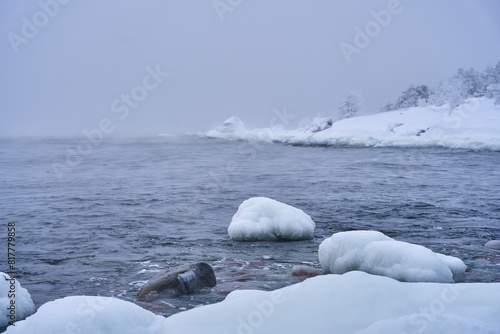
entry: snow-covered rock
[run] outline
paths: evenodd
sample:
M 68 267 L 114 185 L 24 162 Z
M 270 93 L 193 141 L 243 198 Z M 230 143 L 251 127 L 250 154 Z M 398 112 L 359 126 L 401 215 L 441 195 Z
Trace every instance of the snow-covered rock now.
M 217 132 L 223 134 L 236 133 L 240 133 L 246 131 L 245 126 L 243 122 L 237 117 L 236 116 L 232 116 L 221 124 L 214 130 Z
M 10 334 L 57 334 L 62 333 L 101 334 L 127 334 L 150 333 L 159 333 L 158 326 L 165 319 L 132 303 L 109 297 L 73 296 L 49 302 L 41 306 L 36 313 L 25 320 L 19 322 L 14 326 L 10 326 L 5 333 Z
M 8 325 L 9 321 L 13 320 L 22 320 L 35 312 L 35 307 L 30 294 L 26 289 L 22 287 L 16 279 L 12 280 L 10 276 L 0 271 L 0 327 L 4 327 Z M 10 317 L 12 309 L 12 301 L 14 301 L 14 309 L 15 319 L 14 316 Z
M 267 241 L 280 240 L 298 240 L 313 239 L 315 224 L 309 215 L 299 209 L 266 197 L 254 197 L 245 201 L 240 205 L 229 226 L 228 231 L 230 238 L 234 240 L 246 241 L 269 240 Z
M 331 127 L 333 123 L 333 118 L 331 117 L 315 117 L 311 122 L 304 127 L 304 130 L 313 133 L 319 132 L 327 129 Z
M 377 231 L 349 231 L 336 233 L 326 239 L 320 244 L 318 253 L 320 262 L 324 269 L 335 274 L 342 274 L 354 270 L 358 270 L 377 275 L 385 276 L 406 282 L 436 282 L 451 283 L 464 280 L 466 267 L 462 260 L 453 257 L 435 253 L 423 246 L 395 240 Z
M 454 284 L 432 283 L 406 283 L 357 271 L 353 271 L 342 275 L 321 275 L 275 291 L 240 290 L 232 292 L 221 302 L 192 309 L 165 318 L 147 311 L 132 303 L 105 297 L 68 297 L 44 304 L 36 314 L 8 329 L 6 334 L 48 334 L 55 333 L 130 334 L 134 333 L 183 334 L 260 333 L 264 334 L 287 333 L 356 333 L 360 334 L 389 333 L 483 334 L 500 332 L 500 318 L 497 313 L 500 308 L 500 283 L 466 283 Z

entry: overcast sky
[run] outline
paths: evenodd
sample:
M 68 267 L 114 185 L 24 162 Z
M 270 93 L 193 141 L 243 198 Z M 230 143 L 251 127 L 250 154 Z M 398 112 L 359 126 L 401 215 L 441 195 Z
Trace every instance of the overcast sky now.
M 335 115 L 341 95 L 350 90 L 358 90 L 365 99 L 365 113 L 375 113 L 382 104 L 394 99 L 410 84 L 427 84 L 432 87 L 451 75 L 459 67 L 474 67 L 480 70 L 500 60 L 500 2 L 496 0 L 400 0 L 347 1 L 319 0 L 147 0 L 141 1 L 109 0 L 90 1 L 46 0 L 37 1 L 1 0 L 0 5 L 0 135 L 82 135 L 83 131 L 102 127 L 114 135 L 153 135 L 168 133 L 207 131 L 233 115 L 239 116 L 248 127 L 268 127 L 278 110 L 295 116 L 285 120 L 291 129 L 303 117 Z

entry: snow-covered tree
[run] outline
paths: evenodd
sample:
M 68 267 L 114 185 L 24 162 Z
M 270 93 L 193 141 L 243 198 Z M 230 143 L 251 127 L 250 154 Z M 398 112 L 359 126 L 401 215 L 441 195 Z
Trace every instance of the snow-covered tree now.
M 434 94 L 430 96 L 429 101 L 431 104 L 442 105 L 448 103 L 450 104 L 450 110 L 461 104 L 469 97 L 467 93 L 467 88 L 462 80 L 454 76 L 444 82 L 441 82 L 438 87 L 438 88 Z
M 488 66 L 484 72 L 484 76 L 485 84 L 486 88 L 493 84 L 500 84 L 500 61 L 496 64 L 495 68 L 491 65 Z
M 480 73 L 474 68 L 470 68 L 469 70 L 465 70 L 461 67 L 454 76 L 457 81 L 461 81 L 462 85 L 465 90 L 466 97 L 475 97 L 484 96 L 486 92 L 486 85 L 485 78 L 484 74 Z
M 422 101 L 427 102 L 430 95 L 430 91 L 426 85 L 422 85 L 416 86 L 410 85 L 410 87 L 402 93 L 392 108 L 396 109 L 400 109 L 418 106 Z
M 495 104 L 500 104 L 500 83 L 494 83 L 496 84 L 491 84 L 487 87 L 486 96 L 488 98 L 495 99 Z
M 386 104 L 381 107 L 379 111 L 381 112 L 385 112 L 395 110 L 395 108 L 394 108 L 392 103 L 391 102 L 387 102 Z
M 339 109 L 339 119 L 350 118 L 358 115 L 361 109 L 362 103 L 362 97 L 358 92 L 352 91 L 347 93 L 346 93 L 344 97 L 340 100 Z

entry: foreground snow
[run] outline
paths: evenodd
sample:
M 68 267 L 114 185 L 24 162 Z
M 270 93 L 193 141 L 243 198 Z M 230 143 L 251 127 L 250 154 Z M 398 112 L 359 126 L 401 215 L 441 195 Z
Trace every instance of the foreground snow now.
M 500 283 L 469 283 L 453 284 L 431 283 L 404 283 L 385 277 L 372 275 L 362 272 L 355 271 L 340 275 L 327 275 L 314 277 L 300 283 L 271 292 L 257 291 L 234 291 L 222 302 L 193 309 L 165 318 L 154 314 L 128 302 L 106 297 L 69 297 L 44 304 L 36 314 L 8 329 L 7 334 L 67 333 L 96 334 L 181 333 L 185 334 L 214 333 L 220 334 L 229 333 L 374 333 L 448 333 L 475 334 L 500 332 L 500 298 Z
M 319 260 L 323 268 L 334 274 L 341 274 L 355 270 L 360 270 L 372 274 L 385 276 L 407 282 L 436 282 L 451 283 L 464 280 L 466 267 L 462 260 L 454 257 L 436 253 L 425 247 L 405 242 L 397 241 L 377 231 L 349 231 L 336 233 L 322 242 L 319 247 Z
M 160 333 L 157 326 L 165 319 L 132 303 L 117 299 L 108 297 L 74 296 L 60 299 L 42 305 L 34 315 L 9 327 L 5 333 L 46 334 L 72 333 L 89 334 L 116 334 Z
M 0 272 L 0 327 L 5 327 L 11 319 L 12 321 L 15 313 L 15 320 L 21 320 L 34 313 L 35 311 L 35 307 L 30 294 L 26 289 L 22 287 L 18 281 L 10 281 L 11 277 L 3 272 Z M 14 300 L 14 308 L 11 306 Z M 16 284 L 13 286 L 10 284 L 12 283 Z M 10 317 L 11 313 L 12 309 L 12 318 Z
M 242 203 L 233 217 L 228 229 L 229 236 L 234 240 L 246 241 L 267 240 L 298 240 L 313 239 L 315 224 L 312 220 L 311 217 L 299 209 L 266 197 L 255 197 L 247 200 Z
M 295 130 L 287 131 L 279 127 L 250 130 L 246 130 L 242 122 L 236 118 L 229 119 L 218 128 L 207 133 L 208 137 L 236 140 L 247 140 L 270 141 L 301 145 L 332 145 L 367 146 L 395 146 L 424 147 L 430 146 L 477 149 L 500 150 L 500 105 L 494 105 L 493 100 L 484 98 L 471 98 L 464 104 L 450 111 L 449 105 L 437 106 L 416 107 L 370 115 L 350 118 L 335 122 L 330 127 L 326 127 L 321 131 L 311 129 L 320 129 L 311 125 Z

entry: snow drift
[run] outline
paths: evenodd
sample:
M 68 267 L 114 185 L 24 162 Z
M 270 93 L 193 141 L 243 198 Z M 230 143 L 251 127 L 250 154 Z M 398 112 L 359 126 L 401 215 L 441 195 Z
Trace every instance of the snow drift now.
M 423 246 L 395 240 L 378 231 L 349 231 L 336 233 L 326 239 L 320 244 L 318 254 L 320 262 L 323 268 L 331 273 L 340 274 L 355 270 L 359 270 L 372 274 L 390 277 L 400 281 L 409 282 L 436 282 L 451 283 L 464 280 L 466 267 L 461 259 L 436 253 Z
M 402 283 L 390 278 L 355 271 L 340 275 L 324 275 L 308 279 L 303 282 L 274 291 L 233 291 L 222 302 L 196 308 L 163 318 L 128 302 L 106 297 L 69 297 L 44 304 L 36 314 L 8 328 L 6 334 L 69 333 L 115 334 L 160 333 L 206 334 L 237 333 L 345 333 L 440 333 L 482 334 L 500 332 L 500 318 L 497 313 L 500 308 L 500 283 L 465 283 L 453 284 L 431 283 Z
M 254 197 L 245 201 L 240 205 L 229 226 L 228 231 L 230 238 L 234 240 L 246 241 L 269 240 L 267 241 L 280 240 L 304 240 L 313 238 L 315 225 L 310 216 L 299 209 L 266 197 Z
M 500 105 L 495 105 L 493 99 L 481 98 L 470 98 L 463 104 L 451 110 L 448 104 L 437 106 L 414 107 L 371 115 L 348 118 L 327 125 L 317 126 L 310 125 L 294 130 L 285 130 L 279 127 L 249 130 L 244 129 L 244 125 L 231 126 L 234 131 L 229 132 L 216 129 L 204 134 L 209 137 L 233 140 L 252 140 L 301 145 L 362 146 L 422 147 L 439 147 L 496 150 L 500 150 Z
M 21 320 L 34 313 L 35 311 L 35 307 L 30 294 L 27 289 L 23 288 L 17 280 L 15 280 L 14 290 L 13 288 L 15 298 L 12 299 L 8 296 L 13 294 L 8 292 L 11 290 L 11 277 L 3 272 L 0 272 L 0 327 L 4 327 L 7 326 L 10 320 L 15 320 L 9 317 L 10 313 L 11 301 L 14 300 L 16 320 Z

